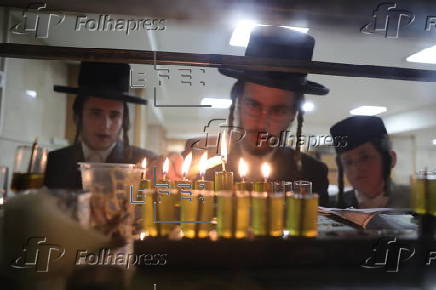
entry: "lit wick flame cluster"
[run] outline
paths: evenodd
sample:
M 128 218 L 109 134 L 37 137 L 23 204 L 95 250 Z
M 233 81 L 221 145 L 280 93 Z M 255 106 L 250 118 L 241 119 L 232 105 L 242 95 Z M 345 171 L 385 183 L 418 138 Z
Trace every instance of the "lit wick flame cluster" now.
M 208 155 L 207 150 L 203 153 L 199 161 L 198 170 L 202 181 L 204 181 L 206 170 L 214 167 L 221 163 L 223 171 L 226 171 L 226 166 L 228 154 L 227 136 L 226 132 L 224 132 L 221 139 L 220 146 L 221 150 L 220 155 L 214 156 L 208 159 Z M 191 151 L 185 158 L 182 165 L 182 170 L 183 180 L 187 180 L 188 173 L 191 167 L 193 156 Z M 243 183 L 249 171 L 249 167 L 247 162 L 242 158 L 240 158 L 238 168 L 239 175 Z M 261 170 L 265 183 L 269 179 L 271 172 L 271 167 L 269 163 L 263 162 L 261 166 Z M 169 172 L 169 159 L 168 157 L 164 160 L 162 168 L 163 180 L 166 180 Z M 140 165 L 145 171 L 147 167 L 147 161 L 145 157 Z M 141 176 L 144 178 L 144 175 Z

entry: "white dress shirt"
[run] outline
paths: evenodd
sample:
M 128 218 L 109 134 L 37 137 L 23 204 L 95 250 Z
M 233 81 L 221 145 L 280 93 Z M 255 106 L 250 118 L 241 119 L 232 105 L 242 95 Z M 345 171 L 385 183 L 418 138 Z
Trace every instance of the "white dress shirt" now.
M 90 149 L 82 140 L 81 145 L 82 143 L 82 149 L 84 157 L 86 162 L 105 162 L 108 156 L 109 156 L 116 144 L 117 143 L 112 144 L 108 149 L 100 151 Z

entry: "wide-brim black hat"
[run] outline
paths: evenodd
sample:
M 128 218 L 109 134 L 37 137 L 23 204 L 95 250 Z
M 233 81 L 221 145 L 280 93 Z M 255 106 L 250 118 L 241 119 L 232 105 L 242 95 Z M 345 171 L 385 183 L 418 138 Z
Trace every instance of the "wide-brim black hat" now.
M 334 140 L 339 140 L 335 146 L 336 152 L 339 153 L 349 151 L 365 143 L 376 139 L 385 137 L 387 135 L 387 131 L 383 121 L 380 117 L 372 116 L 352 116 L 354 117 L 349 117 L 337 123 L 330 128 L 330 133 Z
M 264 26 L 257 26 L 251 33 L 245 56 L 264 58 L 269 58 L 287 60 L 312 61 L 313 50 L 315 42 L 314 38 L 307 34 L 282 27 Z M 276 72 L 264 71 L 242 70 L 219 68 L 219 71 L 226 76 L 236 78 L 242 81 L 254 82 L 265 86 L 298 92 L 306 94 L 323 95 L 328 93 L 329 89 L 318 83 L 306 80 L 307 74 L 299 73 Z
M 83 97 L 88 96 L 110 99 L 146 105 L 148 100 L 129 95 L 129 80 L 130 68 L 129 64 L 119 63 L 87 62 L 82 62 L 80 66 L 78 84 L 77 88 L 66 86 L 55 85 L 53 91 L 71 94 L 76 94 Z

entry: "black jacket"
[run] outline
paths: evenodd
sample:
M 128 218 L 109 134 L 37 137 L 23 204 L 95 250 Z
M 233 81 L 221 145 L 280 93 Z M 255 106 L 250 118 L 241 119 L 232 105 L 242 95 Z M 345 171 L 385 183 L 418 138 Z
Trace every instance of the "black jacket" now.
M 82 183 L 80 170 L 77 162 L 85 162 L 81 144 L 75 144 L 49 153 L 48 158 L 44 182 L 44 185 L 51 189 L 82 189 Z M 118 142 L 107 158 L 106 163 L 140 163 L 146 156 L 148 160 L 155 158 L 155 154 L 150 151 L 133 146 L 129 146 L 128 150 L 124 150 L 123 142 Z
M 389 197 L 386 206 L 388 208 L 411 208 L 410 199 L 410 187 L 403 185 L 393 185 L 391 188 Z M 354 189 L 349 191 L 345 191 L 343 197 L 344 203 L 343 208 L 347 208 L 351 207 L 355 208 L 359 208 L 359 204 Z
M 329 206 L 328 189 L 328 168 L 324 163 L 306 154 L 302 153 L 302 171 L 300 174 L 297 170 L 297 166 L 295 160 L 296 151 L 288 147 L 279 147 L 274 153 L 272 157 L 271 165 L 274 169 L 270 178 L 272 181 L 289 181 L 304 180 L 312 182 L 312 192 L 319 194 L 319 205 L 325 207 Z M 235 145 L 228 157 L 228 168 L 235 173 L 238 173 L 238 166 L 239 158 L 241 155 L 239 147 Z M 214 171 L 220 171 L 221 167 L 219 166 L 207 171 L 207 177 L 209 180 L 213 180 Z M 235 180 L 239 180 L 238 175 L 234 174 Z

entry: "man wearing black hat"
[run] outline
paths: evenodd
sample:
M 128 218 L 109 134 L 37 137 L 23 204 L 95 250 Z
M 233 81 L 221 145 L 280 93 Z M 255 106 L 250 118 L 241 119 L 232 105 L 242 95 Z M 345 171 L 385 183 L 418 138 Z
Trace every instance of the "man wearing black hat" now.
M 362 208 L 379 208 L 383 207 L 398 208 L 409 208 L 410 191 L 406 186 L 394 186 L 390 177 L 392 168 L 396 165 L 396 153 L 392 150 L 392 146 L 387 131 L 381 118 L 373 116 L 354 116 L 345 119 L 335 124 L 330 130 L 332 137 L 336 140 L 346 140 L 335 147 L 337 153 L 338 181 L 339 192 L 338 195 L 338 207 L 345 208 L 349 207 Z M 343 192 L 343 177 L 344 173 L 354 189 L 350 191 Z
M 77 94 L 73 107 L 75 122 L 77 126 L 77 131 L 74 144 L 70 146 L 49 153 L 45 178 L 45 184 L 48 188 L 81 189 L 82 184 L 77 162 L 140 163 L 145 157 L 149 160 L 154 159 L 155 155 L 151 152 L 134 146 L 129 145 L 128 133 L 129 125 L 129 113 L 127 102 L 144 105 L 148 102 L 143 99 L 128 95 L 130 66 L 126 64 L 81 62 L 79 80 L 79 88 L 74 88 L 55 85 L 54 90 L 58 92 Z
M 307 155 L 300 152 L 300 146 L 296 146 L 296 150 L 283 146 L 270 146 L 269 142 L 261 141 L 271 137 L 279 138 L 282 132 L 286 131 L 296 117 L 298 121 L 297 132 L 297 140 L 300 139 L 303 120 L 303 113 L 301 107 L 305 94 L 323 95 L 329 93 L 328 89 L 321 85 L 307 80 L 305 74 L 262 71 L 253 71 L 226 69 L 220 69 L 221 74 L 238 79 L 231 91 L 232 103 L 229 116 L 229 126 L 233 127 L 235 118 L 237 122 L 237 126 L 243 129 L 245 136 L 238 142 L 232 145 L 228 158 L 229 168 L 238 173 L 238 160 L 242 157 L 251 166 L 247 180 L 262 180 L 260 169 L 261 162 L 270 162 L 272 170 L 270 180 L 283 181 L 307 180 L 312 182 L 314 192 L 318 193 L 320 205 L 327 206 L 328 202 L 328 189 L 327 169 L 326 165 Z M 311 61 L 315 40 L 311 36 L 285 28 L 266 26 L 258 26 L 251 34 L 245 56 L 286 60 Z

